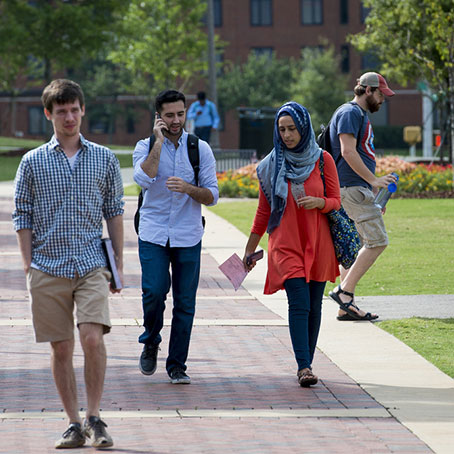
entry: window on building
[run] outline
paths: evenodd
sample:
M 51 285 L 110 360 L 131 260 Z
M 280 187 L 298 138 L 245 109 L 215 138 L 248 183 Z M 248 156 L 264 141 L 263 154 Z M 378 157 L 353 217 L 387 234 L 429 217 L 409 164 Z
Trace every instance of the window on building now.
M 348 11 L 348 0 L 340 0 L 340 24 L 348 24 L 349 20 Z
M 126 132 L 129 134 L 133 134 L 137 131 L 135 129 L 136 111 L 133 105 L 129 105 L 126 107 L 125 126 Z
M 214 26 L 217 27 L 222 27 L 223 22 L 222 9 L 222 0 L 213 0 L 214 16 Z
M 350 45 L 346 44 L 341 46 L 341 69 L 342 73 L 349 73 L 350 69 L 350 51 L 349 46 Z
M 44 114 L 42 106 L 30 106 L 28 109 L 28 114 L 29 134 L 34 135 L 45 135 L 47 132 L 47 120 Z
M 361 3 L 360 13 L 360 17 L 361 23 L 363 23 L 364 24 L 367 17 L 371 9 L 372 8 L 366 7 Z
M 301 23 L 304 25 L 321 25 L 323 22 L 323 0 L 301 0 Z
M 265 56 L 271 59 L 273 54 L 273 48 L 271 47 L 255 47 L 251 49 L 254 54 L 255 55 L 259 57 L 261 56 Z
M 251 26 L 267 26 L 272 25 L 272 0 L 250 0 Z

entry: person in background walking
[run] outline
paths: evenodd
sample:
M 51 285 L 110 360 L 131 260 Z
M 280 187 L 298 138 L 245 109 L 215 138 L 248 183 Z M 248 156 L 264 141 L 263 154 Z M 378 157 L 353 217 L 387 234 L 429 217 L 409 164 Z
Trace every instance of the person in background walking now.
M 189 109 L 187 115 L 188 120 L 192 120 L 194 123 L 194 134 L 208 143 L 210 142 L 211 131 L 218 128 L 220 119 L 215 104 L 207 99 L 204 91 L 197 92 L 197 101 L 192 104 Z
M 354 264 L 347 270 L 340 266 L 341 282 L 329 295 L 339 306 L 338 320 L 377 320 L 378 315 L 363 311 L 355 304 L 354 297 L 355 288 L 361 278 L 370 268 L 389 243 L 383 219 L 384 212 L 374 204 L 375 195 L 380 187 L 386 187 L 396 180 L 392 173 L 378 178 L 375 174 L 376 165 L 372 126 L 366 112 L 374 113 L 378 111 L 385 100 L 385 96 L 391 97 L 395 94 L 388 86 L 383 76 L 373 72 L 367 72 L 359 78 L 354 89 L 354 100 L 337 108 L 330 122 L 330 141 L 340 181 L 342 205 L 350 218 L 354 221 L 363 245 Z
M 42 98 L 46 118 L 52 122 L 54 134 L 49 142 L 29 152 L 22 158 L 15 180 L 15 207 L 13 218 L 27 280 L 27 286 L 30 294 L 36 342 L 50 342 L 52 354 L 51 361 L 54 380 L 70 424 L 60 439 L 55 443 L 55 448 L 76 448 L 84 445 L 87 436 L 95 448 L 107 448 L 114 444 L 106 430 L 106 424 L 100 419 L 99 410 L 103 389 L 106 366 L 106 353 L 103 336 L 111 330 L 108 301 L 110 274 L 106 267 L 106 262 L 101 243 L 104 217 L 114 250 L 116 263 L 121 279 L 123 278 L 123 187 L 118 160 L 109 149 L 86 140 L 80 133 L 81 122 L 85 112 L 83 92 L 77 83 L 65 79 L 59 79 L 51 82 L 43 91 Z M 77 314 L 77 324 L 85 362 L 85 381 L 87 397 L 86 419 L 82 428 L 73 363 L 74 339 L 74 306 Z
M 329 153 L 322 151 L 316 143 L 309 113 L 304 107 L 294 102 L 288 102 L 277 111 L 274 123 L 273 150 L 258 165 L 257 170 L 260 186 L 259 201 L 243 260 L 245 268 L 250 271 L 255 265 L 255 261 L 249 264 L 247 259 L 255 250 L 266 229 L 269 234 L 268 251 L 268 268 L 264 293 L 271 294 L 283 288 L 287 291 L 290 335 L 298 368 L 297 373 L 298 383 L 303 387 L 308 387 L 317 383 L 318 377 L 312 373 L 312 364 L 320 327 L 322 299 L 327 279 L 334 282 L 339 274 L 338 263 L 336 258 L 326 213 L 340 207 L 339 182 L 334 162 Z M 323 157 L 326 197 L 319 165 Z

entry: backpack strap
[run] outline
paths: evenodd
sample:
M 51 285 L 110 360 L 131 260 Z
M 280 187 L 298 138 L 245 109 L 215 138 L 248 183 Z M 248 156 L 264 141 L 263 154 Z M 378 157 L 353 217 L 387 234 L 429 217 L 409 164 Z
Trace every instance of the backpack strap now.
M 357 147 L 360 140 L 360 136 L 364 121 L 364 115 L 365 117 L 363 110 L 357 103 L 352 103 L 354 102 L 350 101 L 347 103 L 343 105 L 349 104 L 355 106 L 357 106 L 361 114 L 361 122 L 358 133 L 358 136 L 356 137 L 357 141 Z M 343 157 L 341 152 L 339 150 L 339 155 L 335 161 L 336 167 L 340 161 Z M 342 106 L 340 106 L 335 112 L 331 118 L 326 128 L 327 130 L 331 123 L 332 119 L 337 112 Z M 329 130 L 328 133 L 329 135 Z
M 137 234 L 139 233 L 140 213 L 140 209 L 143 203 L 144 193 L 144 189 L 142 189 L 139 194 L 138 197 L 138 202 L 137 209 L 134 216 L 134 227 Z M 155 136 L 152 134 L 150 137 L 149 145 L 148 154 L 150 153 L 153 147 L 156 140 Z
M 199 144 L 199 138 L 192 134 L 188 134 L 187 143 L 187 147 L 189 160 L 194 171 L 195 181 L 195 186 L 198 186 L 198 179 L 200 167 Z
M 361 116 L 361 122 L 360 127 L 358 132 L 357 141 L 357 147 L 360 140 L 361 129 L 362 129 L 364 121 L 364 115 L 365 117 L 363 110 L 358 104 L 351 101 L 348 103 L 350 104 L 357 107 L 359 109 Z

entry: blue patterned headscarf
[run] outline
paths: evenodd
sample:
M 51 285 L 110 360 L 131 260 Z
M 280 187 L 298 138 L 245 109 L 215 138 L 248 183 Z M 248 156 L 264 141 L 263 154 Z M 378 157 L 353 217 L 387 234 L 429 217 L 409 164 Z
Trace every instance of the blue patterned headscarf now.
M 266 231 L 270 233 L 279 225 L 286 206 L 288 191 L 288 181 L 302 183 L 308 178 L 320 156 L 321 150 L 315 140 L 315 135 L 313 130 L 309 113 L 306 108 L 295 102 L 287 102 L 276 112 L 274 123 L 273 142 L 274 148 L 260 163 L 257 168 L 257 174 L 261 187 L 271 206 L 271 213 Z M 279 118 L 286 115 L 291 116 L 301 136 L 301 140 L 295 148 L 288 149 L 280 136 L 278 122 Z

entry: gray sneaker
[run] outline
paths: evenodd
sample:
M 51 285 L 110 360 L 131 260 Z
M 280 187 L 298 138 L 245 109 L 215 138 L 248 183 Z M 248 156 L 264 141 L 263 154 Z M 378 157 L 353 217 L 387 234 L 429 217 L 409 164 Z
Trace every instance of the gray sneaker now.
M 85 436 L 81 428 L 81 423 L 71 423 L 68 428 L 63 434 L 60 440 L 55 443 L 55 449 L 75 448 L 82 447 L 85 443 Z
M 85 434 L 87 438 L 91 441 L 91 446 L 97 448 L 105 448 L 113 446 L 113 441 L 105 429 L 107 426 L 99 417 L 95 416 L 90 416 L 88 420 L 85 420 L 84 427 Z
M 172 369 L 169 375 L 171 383 L 174 384 L 189 384 L 192 382 L 191 381 L 190 377 L 186 374 L 184 370 L 178 367 L 174 367 L 176 368 Z

